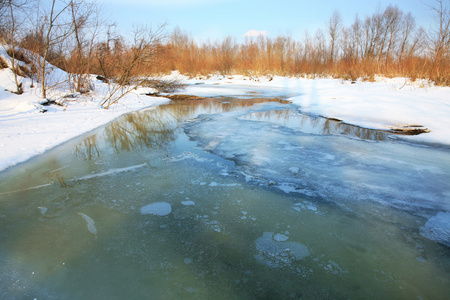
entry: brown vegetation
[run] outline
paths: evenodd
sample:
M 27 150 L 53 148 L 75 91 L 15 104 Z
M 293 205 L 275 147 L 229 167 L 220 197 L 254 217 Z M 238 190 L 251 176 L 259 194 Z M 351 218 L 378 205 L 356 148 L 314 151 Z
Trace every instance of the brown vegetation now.
M 350 27 L 343 27 L 341 15 L 335 11 L 327 24 L 327 32 L 319 29 L 314 36 L 306 35 L 302 41 L 295 41 L 288 36 L 279 36 L 275 38 L 263 37 L 248 39 L 240 45 L 229 37 L 222 42 L 198 44 L 188 35 L 176 28 L 167 44 L 161 46 L 164 50 L 160 52 L 160 71 L 165 72 L 177 70 L 184 74 L 197 75 L 204 75 L 212 73 L 254 75 L 294 75 L 329 76 L 354 80 L 358 78 L 373 80 L 375 74 L 390 77 L 408 77 L 414 80 L 418 78 L 429 78 L 438 84 L 449 85 L 450 39 L 450 13 L 442 1 L 437 1 L 434 10 L 437 18 L 436 29 L 429 32 L 417 27 L 411 13 L 406 14 L 395 6 L 389 6 L 384 10 L 362 19 L 357 16 Z
M 45 8 L 42 2 L 30 0 L 10 0 L 0 4 L 0 37 L 3 44 L 9 44 L 8 49 L 27 49 L 23 51 L 8 50 L 14 64 L 16 59 L 27 63 L 27 68 L 13 65 L 14 74 L 25 75 L 40 83 L 43 98 L 49 86 L 47 75 L 50 70 L 48 62 L 68 72 L 68 81 L 73 91 L 86 92 L 93 88 L 90 74 L 100 74 L 109 85 L 110 92 L 104 104 L 114 103 L 133 86 L 140 85 L 164 89 L 177 87 L 174 82 L 166 86 L 160 81 L 147 80 L 152 75 L 166 74 L 175 70 L 193 76 L 219 73 L 223 75 L 240 74 L 252 77 L 261 75 L 306 76 L 313 78 L 317 76 L 329 76 L 351 80 L 361 79 L 373 81 L 376 75 L 391 77 L 407 77 L 413 80 L 420 78 L 429 79 L 440 85 L 450 85 L 450 0 L 428 0 L 429 6 L 435 17 L 434 27 L 426 30 L 417 26 L 411 13 L 405 13 L 395 6 L 390 6 L 362 19 L 358 15 L 350 26 L 345 26 L 339 12 L 335 11 L 325 25 L 325 30 L 319 29 L 312 35 L 306 33 L 302 41 L 297 41 L 288 36 L 247 38 L 243 43 L 237 43 L 231 36 L 220 41 L 198 44 L 187 34 L 176 28 L 170 36 L 164 33 L 164 25 L 154 29 L 139 27 L 128 39 L 117 33 L 115 24 L 101 25 L 99 8 L 85 0 L 60 1 L 51 0 Z M 21 80 L 16 80 L 19 92 Z M 26 27 L 30 20 L 32 24 L 31 28 Z
M 8 66 L 7 64 L 1 56 L 0 59 L 0 69 L 4 69 L 9 67 Z

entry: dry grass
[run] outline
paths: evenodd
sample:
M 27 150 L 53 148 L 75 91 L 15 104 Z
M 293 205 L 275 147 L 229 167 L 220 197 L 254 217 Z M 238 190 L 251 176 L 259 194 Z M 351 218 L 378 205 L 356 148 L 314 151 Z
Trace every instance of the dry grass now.
M 8 66 L 7 64 L 1 56 L 0 59 L 0 69 L 4 69 L 9 67 Z
M 29 58 L 21 51 L 19 51 L 15 50 L 11 48 L 7 50 L 7 54 L 12 58 L 14 57 L 15 59 L 23 62 L 26 64 L 30 64 L 31 62 Z

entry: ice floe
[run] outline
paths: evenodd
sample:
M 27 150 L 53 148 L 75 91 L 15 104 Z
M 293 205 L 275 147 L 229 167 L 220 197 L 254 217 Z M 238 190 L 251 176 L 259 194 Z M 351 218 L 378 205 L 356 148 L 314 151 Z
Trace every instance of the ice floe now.
M 289 265 L 310 255 L 307 247 L 300 243 L 296 242 L 286 242 L 286 236 L 281 234 L 275 234 L 271 232 L 264 232 L 262 237 L 258 238 L 255 243 L 259 254 L 255 255 L 255 258 L 262 263 L 270 267 L 279 268 Z
M 438 214 L 428 219 L 428 220 L 425 224 L 420 230 L 421 235 L 429 239 L 433 240 L 449 247 L 450 247 L 450 212 L 439 212 Z
M 148 214 L 152 215 L 165 216 L 169 215 L 172 211 L 172 207 L 170 203 L 164 202 L 156 202 L 144 206 L 140 208 L 141 213 L 145 215 Z

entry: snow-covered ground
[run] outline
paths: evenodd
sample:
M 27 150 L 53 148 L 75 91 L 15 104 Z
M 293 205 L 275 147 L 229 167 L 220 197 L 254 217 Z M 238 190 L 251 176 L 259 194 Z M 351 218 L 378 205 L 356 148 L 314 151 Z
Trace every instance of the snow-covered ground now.
M 66 98 L 64 106 L 54 105 L 46 106 L 47 112 L 41 114 L 39 103 L 42 99 L 38 88 L 31 89 L 29 80 L 23 79 L 25 92 L 21 95 L 17 95 L 6 90 L 15 90 L 12 71 L 4 69 L 0 71 L 0 171 L 38 155 L 62 143 L 105 124 L 126 113 L 140 109 L 168 103 L 169 99 L 158 97 L 151 97 L 144 95 L 147 90 L 140 89 L 132 92 L 121 99 L 119 104 L 114 105 L 108 109 L 101 108 L 100 104 L 105 95 L 100 92 L 106 85 L 99 81 L 94 82 L 97 90 L 87 96 L 78 95 L 74 98 Z M 62 91 L 53 91 L 49 98 L 59 98 L 71 93 Z
M 299 105 L 303 112 L 340 119 L 345 122 L 371 128 L 387 129 L 391 126 L 404 125 L 422 125 L 432 132 L 408 138 L 423 142 L 450 145 L 450 87 L 437 87 L 419 82 L 410 83 L 404 78 L 390 79 L 378 79 L 376 83 L 364 82 L 353 83 L 336 79 L 311 79 L 278 77 L 270 78 L 266 77 L 252 78 L 240 76 L 214 76 L 207 78 L 189 78 L 175 73 L 168 77 L 177 79 L 187 84 L 187 88 L 179 93 L 203 96 L 275 96 L 283 95 L 295 104 Z M 8 69 L 2 69 L 0 75 L 0 171 L 44 152 L 55 146 L 109 122 L 121 115 L 132 111 L 168 103 L 166 98 L 144 96 L 146 90 L 137 90 L 127 95 L 117 104 L 106 110 L 99 106 L 104 97 L 105 83 L 95 80 L 95 91 L 90 94 L 66 99 L 64 106 L 50 105 L 46 113 L 39 112 L 38 104 L 41 100 L 38 87 L 30 88 L 30 80 L 22 79 L 25 93 L 20 96 L 9 92 L 14 89 L 14 80 L 12 72 Z M 52 90 L 51 98 L 59 98 L 71 92 Z

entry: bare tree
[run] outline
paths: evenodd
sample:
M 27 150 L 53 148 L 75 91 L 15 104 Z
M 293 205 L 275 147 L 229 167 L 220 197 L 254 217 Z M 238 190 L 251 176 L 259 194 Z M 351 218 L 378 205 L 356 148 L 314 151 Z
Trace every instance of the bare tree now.
M 383 15 L 385 22 L 385 33 L 387 45 L 385 59 L 386 64 L 388 63 L 389 57 L 392 50 L 394 48 L 397 41 L 403 16 L 403 12 L 396 6 L 388 6 L 385 11 Z
M 218 47 L 219 49 L 218 53 L 219 65 L 219 69 L 222 74 L 222 75 L 229 74 L 230 74 L 232 70 L 234 65 L 237 47 L 236 44 L 231 36 L 228 36 Z
M 69 7 L 73 31 L 70 41 L 73 44 L 67 47 L 72 49 L 71 50 L 69 61 L 66 64 L 65 68 L 68 73 L 70 86 L 72 90 L 83 93 L 89 90 L 90 86 L 89 75 L 90 73 L 91 59 L 94 49 L 94 41 L 98 34 L 100 29 L 99 12 L 98 8 L 95 4 L 81 0 L 77 2 L 71 2 Z
M 401 41 L 400 39 L 401 44 L 399 48 L 399 62 L 402 62 L 405 53 L 407 49 L 408 43 L 414 30 L 416 26 L 415 20 L 412 16 L 411 13 L 407 13 L 409 14 L 406 14 L 402 21 L 400 35 L 401 33 Z
M 42 98 L 46 98 L 48 85 L 46 81 L 48 72 L 47 68 L 50 49 L 56 45 L 60 44 L 72 34 L 73 30 L 73 23 L 71 22 L 70 15 L 68 15 L 70 8 L 74 3 L 74 1 L 67 2 L 52 0 L 49 12 L 44 14 L 45 16 L 42 24 L 43 30 L 43 51 L 39 66 L 40 72 L 40 79 Z
M 434 11 L 435 27 L 428 35 L 428 39 L 431 46 L 432 62 L 431 75 L 439 84 L 450 83 L 445 81 L 445 72 L 448 72 L 448 65 L 450 45 L 450 0 L 436 0 L 428 6 Z
M 112 81 L 109 82 L 109 87 L 108 92 L 104 100 L 102 101 L 101 106 L 107 109 L 113 104 L 117 103 L 121 98 L 147 81 L 148 74 L 140 74 L 138 77 L 134 72 L 137 66 L 144 64 L 151 65 L 155 62 L 157 47 L 166 37 L 165 32 L 164 33 L 166 25 L 164 23 L 154 31 L 150 28 L 145 26 L 136 27 L 134 31 L 133 43 L 121 58 L 122 62 L 122 68 Z
M 1 37 L 3 41 L 3 46 L 7 48 L 8 55 L 9 53 L 11 68 L 13 72 L 16 89 L 15 93 L 19 94 L 23 94 L 23 86 L 19 74 L 21 74 L 20 65 L 18 61 L 18 57 L 19 49 L 16 47 L 20 39 L 19 35 L 26 19 L 26 13 L 30 0 L 5 0 L 0 2 L 0 11 L 1 21 L 0 25 L 1 33 Z
M 336 54 L 336 51 L 337 41 L 339 37 L 340 32 L 342 28 L 342 18 L 340 12 L 337 10 L 335 10 L 332 15 L 328 23 L 328 31 L 330 38 L 330 62 L 334 62 Z

